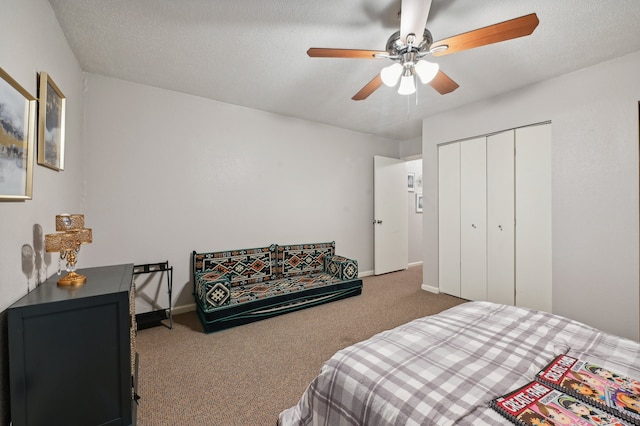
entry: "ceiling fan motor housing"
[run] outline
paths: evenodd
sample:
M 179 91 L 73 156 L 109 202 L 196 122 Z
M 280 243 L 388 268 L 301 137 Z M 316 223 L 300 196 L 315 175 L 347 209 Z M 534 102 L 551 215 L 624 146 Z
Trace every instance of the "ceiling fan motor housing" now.
M 397 31 L 390 36 L 386 45 L 386 51 L 392 56 L 400 56 L 408 51 L 410 47 L 413 52 L 428 52 L 433 40 L 432 36 L 429 30 L 425 28 L 422 41 L 416 45 L 405 44 L 400 37 L 400 31 Z

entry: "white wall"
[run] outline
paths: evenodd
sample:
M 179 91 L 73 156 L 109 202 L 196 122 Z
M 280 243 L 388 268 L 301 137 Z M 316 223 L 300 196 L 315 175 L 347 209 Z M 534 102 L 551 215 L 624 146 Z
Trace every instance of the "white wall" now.
M 55 215 L 64 212 L 82 213 L 83 140 L 82 136 L 83 98 L 82 74 L 50 7 L 46 0 L 3 0 L 0 9 L 0 25 L 2 36 L 0 40 L 0 66 L 33 96 L 37 97 L 37 73 L 43 71 L 48 73 L 67 98 L 65 171 L 57 172 L 34 163 L 32 201 L 0 201 L 0 386 L 2 393 L 0 400 L 0 424 L 8 424 L 8 382 L 6 332 L 6 308 L 35 287 L 37 279 L 42 281 L 57 269 L 57 257 L 48 255 L 41 257 L 43 265 L 39 278 L 36 271 L 23 272 L 21 255 L 23 244 L 34 246 L 34 226 L 39 225 L 44 233 L 55 232 Z
M 421 264 L 423 260 L 422 234 L 423 232 L 422 217 L 422 213 L 416 213 L 415 204 L 415 192 L 410 192 L 407 197 L 408 199 L 408 220 L 409 228 L 408 241 L 409 245 L 408 252 L 408 257 L 409 265 Z M 422 137 L 411 139 L 399 142 L 400 158 L 407 159 L 407 170 L 415 172 L 416 178 L 422 175 Z M 416 192 L 422 192 L 422 185 L 418 188 L 416 182 Z
M 422 178 L 422 159 L 406 161 L 407 171 L 415 173 L 415 192 L 407 192 L 408 212 L 408 257 L 409 265 L 419 264 L 423 262 L 422 238 L 423 236 L 423 213 L 416 213 L 416 194 L 421 193 L 423 189 Z
M 638 102 L 640 98 L 640 52 L 500 96 L 427 118 L 423 122 L 423 166 L 425 179 L 424 244 L 424 286 L 438 288 L 437 225 L 437 144 L 548 120 L 552 120 L 552 188 L 553 312 L 569 317 L 617 334 L 637 340 L 640 336 L 639 251 L 639 207 Z
M 400 158 L 407 159 L 414 159 L 421 156 L 422 152 L 422 137 L 417 137 L 417 138 L 405 140 L 399 142 Z
M 37 277 L 34 273 L 28 281 L 22 270 L 21 249 L 24 244 L 34 245 L 34 225 L 40 225 L 44 233 L 55 232 L 55 215 L 66 212 L 81 213 L 83 161 L 82 117 L 83 99 L 82 73 L 57 22 L 49 4 L 46 0 L 3 0 L 0 27 L 3 35 L 0 39 L 0 66 L 32 95 L 37 98 L 37 73 L 43 71 L 48 73 L 67 99 L 65 163 L 65 171 L 57 172 L 34 163 L 32 200 L 18 202 L 12 201 L 0 201 L 0 270 L 2 274 L 0 288 L 0 312 L 27 293 L 27 280 L 31 289 L 35 288 Z M 57 268 L 57 256 L 53 256 L 53 262 L 47 274 L 43 270 L 40 276 L 51 275 Z M 46 261 L 51 263 L 52 256 L 46 255 Z M 34 153 L 37 153 L 37 139 L 34 145 Z
M 136 264 L 168 260 L 174 267 L 174 304 L 179 307 L 193 304 L 189 273 L 191 250 L 208 251 L 254 247 L 278 243 L 303 243 L 335 240 L 337 253 L 356 259 L 361 272 L 373 270 L 373 154 L 398 158 L 398 143 L 362 134 L 119 80 L 88 74 L 85 110 L 85 136 L 87 141 L 86 200 L 86 222 L 93 227 L 94 243 L 83 253 L 82 266 L 131 262 Z

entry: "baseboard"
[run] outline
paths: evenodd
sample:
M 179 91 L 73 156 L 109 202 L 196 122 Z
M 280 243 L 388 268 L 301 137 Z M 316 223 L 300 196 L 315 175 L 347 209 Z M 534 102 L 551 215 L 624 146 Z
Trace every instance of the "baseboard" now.
M 196 305 L 197 304 L 193 303 L 191 304 L 174 307 L 172 310 L 173 315 L 176 315 L 194 311 L 196 310 Z
M 440 292 L 438 287 L 435 287 L 424 284 L 422 284 L 421 287 L 421 289 L 432 293 L 439 294 Z
M 360 278 L 368 276 L 373 276 L 374 274 L 374 270 L 370 270 L 368 271 L 363 271 L 359 272 L 358 277 Z M 419 262 L 415 262 L 408 264 L 408 268 L 422 265 L 424 263 L 421 261 L 417 261 Z

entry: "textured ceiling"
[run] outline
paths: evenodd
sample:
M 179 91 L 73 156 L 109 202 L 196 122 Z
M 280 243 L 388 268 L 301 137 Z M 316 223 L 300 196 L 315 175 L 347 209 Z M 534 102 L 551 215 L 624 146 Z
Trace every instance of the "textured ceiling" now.
M 421 136 L 421 118 L 464 104 L 492 96 L 633 52 L 640 49 L 640 0 L 434 0 L 426 26 L 437 40 L 535 12 L 541 23 L 530 36 L 436 58 L 442 70 L 461 86 L 454 92 L 443 96 L 428 86 L 420 86 L 416 95 L 402 96 L 384 85 L 363 102 L 350 99 L 390 61 L 386 60 L 308 58 L 305 51 L 310 47 L 323 47 L 384 50 L 388 37 L 399 28 L 400 0 L 49 0 L 74 53 L 84 71 L 208 98 L 223 102 L 295 117 L 396 140 L 412 139 Z

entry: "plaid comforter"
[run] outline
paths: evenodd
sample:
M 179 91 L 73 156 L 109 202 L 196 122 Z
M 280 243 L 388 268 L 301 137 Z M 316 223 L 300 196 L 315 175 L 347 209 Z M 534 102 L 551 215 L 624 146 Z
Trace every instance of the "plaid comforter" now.
M 488 406 L 490 400 L 526 384 L 558 354 L 563 353 L 591 359 L 595 363 L 633 377 L 640 377 L 640 343 L 608 334 L 578 322 L 544 312 L 484 302 L 469 302 L 447 310 L 439 314 L 415 320 L 339 351 L 324 364 L 319 375 L 311 382 L 298 404 L 280 413 L 279 422 L 280 426 L 297 425 L 484 425 L 511 424 Z

